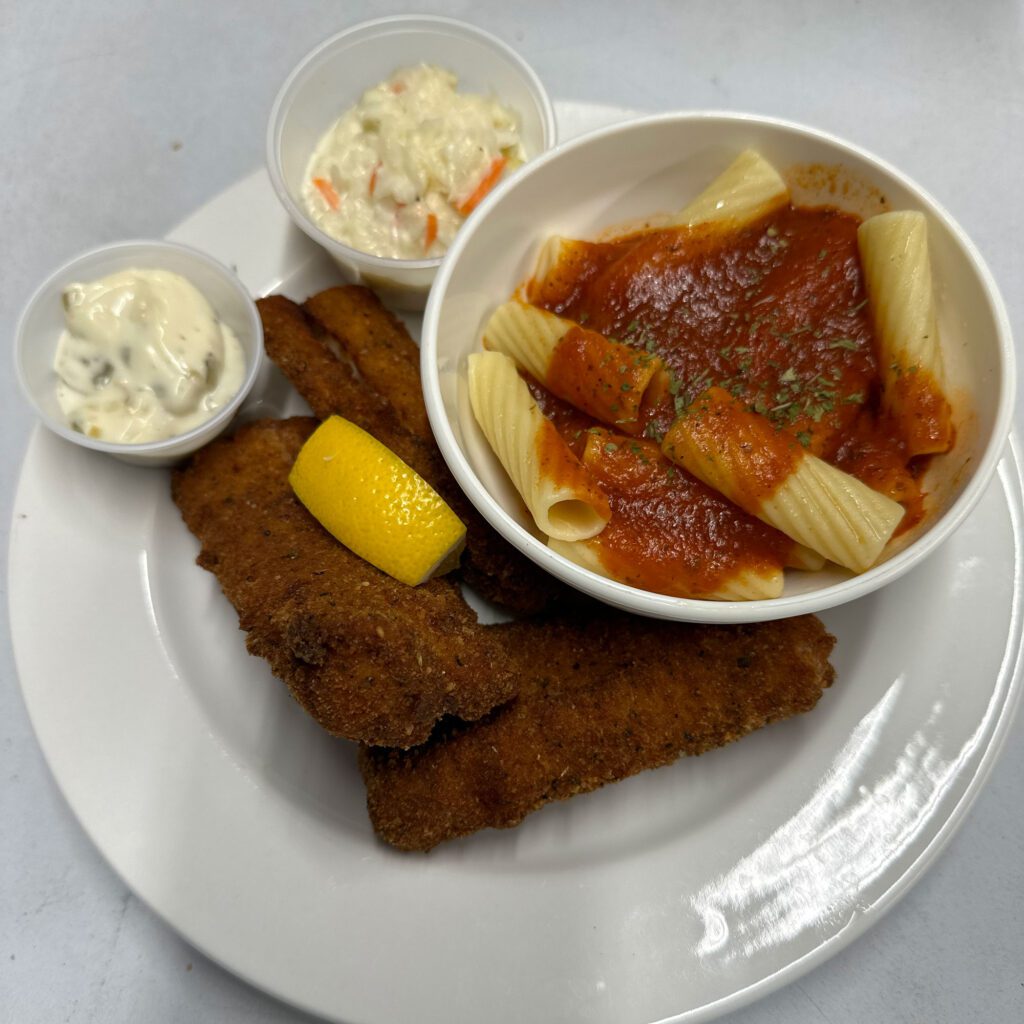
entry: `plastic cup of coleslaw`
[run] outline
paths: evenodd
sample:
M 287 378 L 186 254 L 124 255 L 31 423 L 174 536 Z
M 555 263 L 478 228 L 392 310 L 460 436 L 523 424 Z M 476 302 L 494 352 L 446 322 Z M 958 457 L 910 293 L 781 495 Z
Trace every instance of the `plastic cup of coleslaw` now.
M 272 107 L 268 127 L 266 156 L 271 182 L 286 211 L 301 230 L 330 254 L 347 280 L 372 286 L 384 302 L 401 309 L 422 309 L 443 257 L 400 259 L 372 255 L 337 240 L 321 228 L 307 211 L 302 192 L 308 162 L 325 131 L 369 89 L 399 69 L 425 63 L 441 67 L 457 74 L 459 92 L 492 95 L 518 115 L 521 141 L 528 161 L 556 143 L 556 123 L 550 99 L 537 76 L 518 54 L 497 38 L 473 26 L 443 17 L 396 16 L 363 23 L 329 38 L 304 57 L 286 79 Z

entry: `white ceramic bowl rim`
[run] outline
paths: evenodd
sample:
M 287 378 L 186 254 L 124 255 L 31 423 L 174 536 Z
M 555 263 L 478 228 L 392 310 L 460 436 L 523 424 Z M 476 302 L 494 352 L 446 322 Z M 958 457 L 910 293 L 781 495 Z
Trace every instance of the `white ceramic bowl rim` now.
M 206 253 L 187 245 L 162 239 L 145 239 L 139 238 L 104 244 L 79 253 L 54 270 L 35 290 L 23 309 L 15 330 L 14 361 L 15 374 L 22 394 L 50 430 L 71 442 L 95 451 L 121 455 L 129 452 L 133 455 L 159 455 L 167 449 L 183 447 L 195 436 L 210 431 L 213 424 L 230 421 L 252 389 L 264 360 L 262 323 L 251 295 L 232 270 Z M 254 347 L 255 357 L 247 360 L 246 374 L 238 391 L 229 403 L 217 410 L 213 416 L 186 432 L 156 441 L 133 443 L 112 442 L 93 438 L 73 430 L 65 423 L 47 414 L 40 406 L 27 380 L 22 363 L 22 337 L 31 312 L 55 282 L 64 277 L 80 262 L 102 254 L 112 254 L 142 246 L 177 251 L 205 265 L 228 281 L 243 296 L 256 343 Z
M 978 503 L 996 469 L 1010 431 L 1016 378 L 1010 321 L 995 281 L 978 249 L 951 215 L 925 190 L 898 169 L 867 150 L 821 130 L 775 117 L 725 111 L 679 111 L 626 120 L 559 144 L 530 161 L 519 176 L 501 183 L 486 197 L 453 242 L 431 290 L 424 316 L 421 355 L 421 373 L 429 421 L 447 464 L 475 506 L 497 531 L 553 575 L 597 598 L 645 615 L 688 621 L 732 623 L 782 618 L 823 610 L 858 598 L 902 576 L 949 537 Z M 949 229 L 977 271 L 996 324 L 1000 371 L 998 403 L 991 436 L 968 484 L 941 516 L 911 545 L 877 567 L 821 590 L 766 600 L 725 602 L 680 598 L 643 591 L 596 575 L 559 556 L 515 521 L 492 497 L 475 474 L 457 441 L 445 413 L 437 365 L 436 337 L 441 306 L 459 258 L 490 211 L 529 176 L 564 154 L 607 137 L 656 125 L 717 120 L 756 124 L 779 128 L 824 142 L 839 150 L 871 163 L 916 194 L 923 206 Z
M 323 231 L 293 199 L 286 185 L 280 168 L 279 153 L 282 128 L 281 110 L 294 84 L 340 40 L 375 29 L 406 28 L 446 28 L 483 41 L 500 51 L 517 66 L 535 93 L 542 115 L 544 137 L 553 145 L 556 141 L 556 121 L 552 103 L 541 81 L 530 65 L 512 48 L 498 37 L 474 25 L 451 18 L 426 15 L 394 15 L 360 23 L 327 38 L 301 59 L 283 83 L 273 103 L 269 117 L 266 144 L 266 160 L 273 187 L 293 219 L 308 236 L 325 248 L 383 271 L 400 267 L 405 270 L 437 269 L 447 254 L 427 259 L 399 259 L 377 256 L 349 246 Z M 531 157 L 526 164 L 532 163 L 538 157 Z

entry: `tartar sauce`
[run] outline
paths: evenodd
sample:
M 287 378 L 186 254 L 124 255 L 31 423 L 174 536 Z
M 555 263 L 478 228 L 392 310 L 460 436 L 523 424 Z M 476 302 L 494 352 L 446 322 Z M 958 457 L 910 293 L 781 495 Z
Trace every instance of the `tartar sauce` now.
M 323 135 L 308 164 L 302 193 L 309 215 L 327 234 L 361 251 L 390 258 L 419 259 L 443 255 L 462 222 L 496 182 L 525 159 L 516 114 L 491 97 L 456 92 L 457 76 L 436 66 L 422 65 L 397 71 L 392 77 L 370 89 Z
M 240 342 L 228 326 L 220 322 L 206 298 L 184 277 L 164 270 L 129 269 L 90 283 L 70 285 L 62 296 L 67 328 L 60 337 L 54 364 L 59 404 L 73 429 L 94 438 L 136 444 L 180 435 L 203 423 L 238 392 L 245 375 L 245 359 Z

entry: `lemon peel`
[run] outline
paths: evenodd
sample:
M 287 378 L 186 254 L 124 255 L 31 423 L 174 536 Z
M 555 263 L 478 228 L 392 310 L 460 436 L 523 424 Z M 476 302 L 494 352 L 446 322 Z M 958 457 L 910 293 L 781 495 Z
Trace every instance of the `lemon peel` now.
M 431 486 L 392 451 L 354 423 L 334 415 L 322 423 L 303 445 L 290 472 L 289 481 L 298 499 L 333 536 L 360 557 L 404 583 L 415 586 L 455 568 L 465 543 L 466 527 Z

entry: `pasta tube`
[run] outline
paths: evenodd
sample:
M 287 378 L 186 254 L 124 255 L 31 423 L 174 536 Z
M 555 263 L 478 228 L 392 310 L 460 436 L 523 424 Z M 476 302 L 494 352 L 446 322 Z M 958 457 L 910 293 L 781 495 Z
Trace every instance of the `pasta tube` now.
M 859 573 L 874 564 L 905 513 L 901 505 L 806 451 L 794 438 L 776 430 L 768 420 L 749 410 L 722 388 L 713 387 L 699 397 L 668 431 L 661 447 L 667 457 L 750 513 L 828 559 Z
M 543 244 L 539 253 L 533 274 L 533 279 L 538 282 L 544 282 L 557 267 L 570 250 L 573 244 L 572 240 L 557 235 L 548 237 Z
M 549 421 L 542 414 L 511 359 L 500 352 L 470 354 L 468 364 L 469 398 L 474 415 L 490 445 L 520 494 L 540 530 L 551 537 L 571 541 L 592 537 L 603 529 L 611 514 L 607 499 Z
M 720 583 L 713 591 L 689 594 L 677 593 L 673 595 L 707 600 L 738 601 L 771 599 L 782 595 L 785 575 L 780 567 L 748 568 L 744 567 Z M 568 542 L 551 539 L 548 543 L 549 548 L 578 565 L 608 579 L 615 579 L 600 557 L 600 543 L 597 539 L 572 542 Z M 618 580 L 628 584 L 628 580 Z
M 677 597 L 719 600 L 749 600 L 776 597 L 783 591 L 783 564 L 790 550 L 805 550 L 780 533 L 757 521 L 666 460 L 658 444 L 594 428 L 588 431 L 582 462 L 608 497 L 613 513 L 606 529 L 596 537 L 577 542 L 552 542 L 550 546 L 581 566 L 629 586 Z
M 943 392 L 943 371 L 933 296 L 926 219 L 920 212 L 902 211 L 876 215 L 863 222 L 858 229 L 858 241 L 870 308 L 878 340 L 884 405 L 896 420 L 910 456 L 949 451 L 953 438 L 951 408 Z
M 692 227 L 704 224 L 715 224 L 737 229 L 789 203 L 789 190 L 775 169 L 755 151 L 747 149 L 738 158 L 674 219 L 673 223 L 679 226 Z
M 495 311 L 484 329 L 484 348 L 505 354 L 554 394 L 597 419 L 630 435 L 640 433 L 640 415 L 645 395 L 664 367 L 659 358 L 637 350 L 533 306 L 514 301 L 504 304 Z

